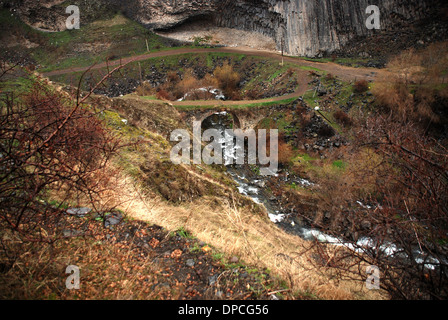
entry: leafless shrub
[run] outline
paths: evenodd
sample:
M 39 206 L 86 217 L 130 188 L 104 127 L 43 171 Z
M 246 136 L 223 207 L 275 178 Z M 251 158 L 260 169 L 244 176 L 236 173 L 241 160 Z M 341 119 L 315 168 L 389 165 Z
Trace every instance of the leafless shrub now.
M 156 95 L 157 99 L 164 100 L 171 100 L 172 98 L 170 94 L 165 90 L 164 89 L 160 89 L 158 90 Z
M 230 96 L 234 95 L 237 90 L 238 85 L 240 81 L 240 77 L 238 73 L 234 71 L 232 66 L 228 64 L 224 64 L 223 66 L 215 69 L 214 73 L 214 77 L 217 79 L 219 86 L 223 91 L 226 96 Z
M 354 92 L 359 93 L 363 93 L 369 90 L 369 83 L 367 80 L 363 79 L 361 80 L 357 80 L 354 84 Z
M 376 227 L 375 234 L 402 248 L 401 259 L 377 258 L 386 272 L 386 279 L 390 285 L 388 290 L 398 297 L 410 299 L 421 298 L 442 299 L 448 296 L 447 260 L 448 252 L 446 245 L 448 226 L 448 153 L 445 147 L 411 123 L 397 123 L 389 117 L 380 116 L 369 120 L 359 138 L 368 146 L 374 148 L 387 164 L 389 169 L 382 179 L 376 179 L 377 196 L 372 195 L 372 199 L 379 209 L 368 217 Z
M 384 111 L 389 112 L 396 121 L 405 122 L 412 122 L 427 130 L 433 126 L 439 126 L 446 115 L 445 111 L 446 107 L 448 92 L 445 85 L 448 65 L 448 59 L 446 42 L 433 44 L 420 51 L 413 49 L 405 51 L 394 58 L 388 63 L 388 68 L 394 72 L 395 76 L 377 81 L 372 91 L 376 98 L 378 104 Z
M 350 243 L 346 250 L 351 253 L 350 261 L 358 264 L 359 268 L 353 268 L 354 264 L 333 264 L 334 268 L 343 270 L 341 276 L 346 277 L 359 271 L 365 273 L 362 266 L 373 265 L 379 267 L 381 274 L 381 288 L 397 299 L 446 299 L 448 295 L 447 259 L 448 253 L 447 241 L 448 223 L 448 153 L 446 148 L 433 138 L 425 134 L 417 125 L 395 121 L 391 116 L 377 115 L 368 118 L 366 124 L 356 131 L 357 141 L 351 148 L 350 167 L 341 175 L 329 174 L 327 180 L 322 173 L 320 179 L 322 197 L 319 206 L 324 213 L 320 220 L 313 221 L 316 227 L 325 228 L 325 232 L 344 243 Z M 325 224 L 324 218 L 332 220 Z M 365 204 L 360 206 L 357 201 Z
M 104 183 L 108 178 L 105 171 L 110 160 L 119 147 L 119 140 L 112 136 L 94 111 L 83 104 L 91 94 L 85 95 L 82 99 L 79 91 L 76 97 L 69 97 L 53 88 L 44 81 L 39 79 L 34 81 L 30 90 L 22 96 L 17 97 L 12 93 L 4 95 L 0 102 L 0 168 L 0 219 L 13 230 L 29 241 L 53 241 L 60 236 L 56 227 L 61 216 L 60 204 L 48 203 L 50 192 L 56 192 L 63 201 L 81 199 L 91 205 L 94 210 L 98 203 L 98 197 L 104 190 Z
M 333 115 L 336 121 L 344 126 L 351 126 L 353 122 L 352 121 L 352 120 L 346 113 L 341 110 L 337 110 Z

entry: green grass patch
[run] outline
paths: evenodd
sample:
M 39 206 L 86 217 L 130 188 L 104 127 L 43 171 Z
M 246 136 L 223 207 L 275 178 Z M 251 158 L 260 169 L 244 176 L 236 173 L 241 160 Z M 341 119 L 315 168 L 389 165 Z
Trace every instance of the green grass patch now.
M 173 236 L 177 234 L 179 236 L 185 239 L 189 239 L 191 240 L 196 238 L 187 230 L 183 227 L 182 227 L 178 229 Z
M 80 67 L 86 67 L 108 59 L 117 59 L 147 53 L 148 49 L 152 52 L 170 49 L 165 40 L 136 22 L 129 19 L 120 13 L 104 14 L 92 12 L 86 12 L 83 21 L 90 21 L 82 25 L 79 30 L 67 30 L 59 32 L 44 32 L 31 28 L 20 20 L 16 15 L 11 15 L 10 10 L 2 9 L 0 13 L 0 26 L 5 34 L 14 34 L 18 37 L 27 39 L 38 46 L 34 48 L 27 48 L 18 45 L 13 49 L 33 58 L 39 66 L 39 72 L 47 72 L 55 70 L 60 70 L 75 66 Z M 108 17 L 102 20 L 94 20 L 95 16 Z M 92 11 L 98 10 L 93 7 Z M 62 3 L 62 7 L 67 6 Z
M 333 116 L 333 113 L 328 111 L 319 111 L 317 114 L 322 117 L 323 120 L 328 124 L 335 130 L 339 133 L 342 133 L 342 127 L 336 121 Z
M 332 163 L 332 165 L 333 167 L 340 170 L 345 170 L 347 166 L 347 163 L 342 160 L 337 160 Z
M 300 154 L 296 156 L 293 160 L 293 161 L 297 161 L 301 160 L 299 161 L 309 162 L 314 161 L 319 159 L 314 157 L 313 157 L 308 154 L 304 153 L 306 154 Z
M 154 95 L 150 95 L 152 96 L 141 96 L 140 98 L 144 99 L 145 100 L 157 101 L 158 100 L 156 96 Z
M 248 108 L 263 107 L 267 107 L 282 104 L 288 104 L 293 102 L 298 98 L 290 98 L 286 99 L 277 101 L 269 101 L 257 103 L 243 104 L 242 104 L 236 107 L 238 108 Z
M 191 101 L 192 105 L 175 105 L 174 107 L 177 109 L 181 110 L 212 109 L 222 109 L 223 107 L 231 109 L 239 109 L 250 108 L 267 107 L 282 104 L 288 104 L 293 102 L 297 99 L 295 98 L 291 98 L 287 99 L 278 101 L 271 101 L 256 103 L 246 103 L 245 105 L 244 101 L 241 101 L 241 104 L 235 105 L 218 105 L 219 103 L 217 102 L 217 106 L 213 107 L 209 106 L 202 106 L 195 104 L 195 101 Z M 265 100 L 269 100 L 269 97 L 268 99 Z
M 309 107 L 314 109 L 315 107 L 319 105 L 319 98 L 317 94 L 314 90 L 309 90 L 303 95 L 303 99 Z
M 29 76 L 24 74 L 23 76 L 14 77 L 0 82 L 0 91 L 5 92 L 14 92 L 14 96 L 16 97 L 21 95 L 21 94 L 29 92 L 35 80 L 35 76 Z
M 258 124 L 257 129 L 278 129 L 280 134 L 290 135 L 299 130 L 301 126 L 297 122 L 294 116 L 289 112 L 275 112 L 269 116 L 270 117 L 265 118 Z
M 313 71 L 318 73 L 322 75 L 326 75 L 327 73 L 327 72 L 322 70 L 315 67 L 307 66 L 300 66 L 300 69 L 307 71 Z
M 315 164 L 315 160 L 316 161 L 320 159 L 313 157 L 310 155 L 306 153 L 302 154 L 303 153 L 299 153 L 293 157 L 291 161 L 292 164 L 294 164 L 298 165 L 304 170 L 307 172 L 314 171 L 319 171 L 320 167 Z M 294 188 L 292 189 L 299 190 L 303 190 L 305 189 L 299 186 L 295 185 L 290 187 Z

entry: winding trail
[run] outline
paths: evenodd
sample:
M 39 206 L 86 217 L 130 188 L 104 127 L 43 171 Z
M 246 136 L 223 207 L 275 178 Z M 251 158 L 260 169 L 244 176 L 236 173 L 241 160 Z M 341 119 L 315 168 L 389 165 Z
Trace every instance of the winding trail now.
M 357 68 L 342 66 L 338 64 L 330 62 L 322 63 L 289 56 L 282 56 L 278 53 L 241 47 L 231 48 L 227 47 L 225 48 L 182 48 L 139 55 L 112 61 L 100 63 L 90 67 L 76 67 L 43 73 L 43 76 L 49 77 L 71 73 L 75 73 L 101 69 L 108 67 L 115 67 L 124 64 L 141 61 L 153 58 L 172 56 L 184 54 L 203 53 L 221 53 L 242 54 L 252 56 L 262 57 L 290 63 L 300 66 L 305 66 L 319 69 L 332 74 L 345 81 L 353 81 L 357 79 L 365 79 L 369 81 L 374 81 L 379 74 L 387 74 L 387 71 L 383 69 L 367 68 Z M 253 104 L 275 102 L 303 96 L 308 89 L 306 77 L 300 77 L 298 90 L 293 93 L 287 95 L 276 97 L 258 100 L 224 101 L 218 101 L 214 100 L 208 101 L 168 101 L 174 106 L 237 106 Z M 303 71 L 304 75 L 307 72 Z

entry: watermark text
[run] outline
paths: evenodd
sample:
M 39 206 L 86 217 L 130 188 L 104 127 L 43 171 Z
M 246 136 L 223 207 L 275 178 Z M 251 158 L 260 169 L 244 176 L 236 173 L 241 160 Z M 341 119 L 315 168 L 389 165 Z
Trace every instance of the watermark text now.
M 269 166 L 260 168 L 260 174 L 265 176 L 277 174 L 278 168 L 278 141 L 279 135 L 277 130 L 258 130 L 258 137 L 254 129 L 244 131 L 239 129 L 235 130 L 228 129 L 223 132 L 216 129 L 208 129 L 201 133 L 201 122 L 194 122 L 193 127 L 193 139 L 191 139 L 190 134 L 187 130 L 179 129 L 172 132 L 170 139 L 173 142 L 180 142 L 171 149 L 170 159 L 175 165 L 184 164 L 194 164 L 199 165 L 203 163 L 210 165 L 214 164 L 219 165 L 230 165 L 234 164 L 241 165 L 245 164 L 247 150 L 247 163 L 253 165 Z M 208 142 L 209 144 L 202 148 L 202 142 Z M 247 149 L 245 149 L 247 139 Z
M 375 30 L 381 29 L 380 12 L 380 10 L 378 6 L 374 5 L 371 5 L 366 8 L 366 14 L 367 14 L 371 15 L 367 18 L 366 22 L 366 26 L 368 30 L 377 29 Z
M 67 277 L 66 282 L 66 288 L 69 290 L 79 290 L 80 288 L 80 268 L 76 266 L 72 265 L 71 265 L 67 267 L 65 272 L 66 274 L 70 274 L 71 275 Z
M 71 15 L 67 18 L 66 23 L 66 27 L 68 30 L 79 29 L 80 29 L 80 10 L 78 6 L 74 5 L 69 5 L 66 9 L 66 13 Z

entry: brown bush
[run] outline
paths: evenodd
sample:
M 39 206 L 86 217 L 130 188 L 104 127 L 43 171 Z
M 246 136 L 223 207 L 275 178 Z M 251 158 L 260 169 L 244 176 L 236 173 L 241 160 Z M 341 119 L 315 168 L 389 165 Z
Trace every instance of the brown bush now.
M 243 99 L 243 97 L 240 91 L 236 89 L 232 91 L 227 93 L 226 98 L 227 96 L 227 99 L 235 101 L 238 101 Z
M 300 124 L 302 128 L 304 128 L 310 125 L 312 121 L 312 118 L 314 114 L 313 112 L 305 111 L 307 110 L 302 110 L 301 116 L 300 119 Z
M 191 93 L 188 97 L 189 100 L 207 100 L 214 99 L 214 95 L 207 92 L 203 92 L 196 90 L 202 88 L 218 88 L 218 82 L 216 78 L 211 74 L 207 74 L 201 79 L 196 78 L 193 74 L 192 70 L 187 70 L 184 75 L 183 79 L 177 82 L 171 82 L 170 92 L 173 99 L 178 99 L 185 96 L 187 93 Z M 174 74 L 169 78 L 174 79 Z
M 399 54 L 390 60 L 388 67 L 396 76 L 382 79 L 376 83 L 372 91 L 374 93 L 377 103 L 397 121 L 403 122 L 411 122 L 419 125 L 424 128 L 431 129 L 435 123 L 438 126 L 442 119 L 446 105 L 446 88 L 445 83 L 446 74 L 448 70 L 448 55 L 447 42 L 443 42 L 432 44 L 425 49 L 417 50 L 413 49 L 407 50 Z
M 164 89 L 160 89 L 158 90 L 156 95 L 157 99 L 162 100 L 172 100 L 172 96 L 165 90 Z
M 333 115 L 336 121 L 344 126 L 351 126 L 353 122 L 352 121 L 352 120 L 346 113 L 341 110 L 337 110 Z
M 278 164 L 282 165 L 283 166 L 289 166 L 291 163 L 292 158 L 294 154 L 292 147 L 287 143 L 285 141 L 283 134 L 279 134 L 277 142 L 278 151 L 277 160 Z M 271 139 L 269 131 L 267 132 L 266 143 L 267 141 L 266 146 L 267 156 L 270 156 L 271 144 Z
M 177 72 L 171 71 L 167 73 L 167 81 L 171 83 L 178 83 L 180 80 L 180 78 Z
M 188 97 L 189 100 L 207 100 L 214 99 L 214 95 L 208 93 L 197 91 L 197 89 L 204 88 L 212 88 L 221 89 L 225 96 L 233 100 L 242 100 L 241 94 L 237 88 L 240 80 L 239 74 L 233 70 L 232 66 L 225 64 L 224 66 L 216 68 L 213 74 L 206 73 L 203 78 L 198 78 L 192 70 L 186 70 L 182 78 L 182 80 L 176 72 L 169 72 L 167 75 L 167 81 L 157 88 L 157 96 L 159 99 L 172 100 L 176 100 L 186 96 L 187 93 L 191 93 Z M 143 85 L 136 90 L 138 94 L 143 95 L 150 90 Z
M 357 80 L 354 85 L 354 92 L 357 93 L 363 93 L 369 90 L 369 83 L 367 80 L 363 79 L 361 80 Z
M 184 94 L 185 94 L 193 90 L 201 87 L 201 85 L 197 79 L 195 78 L 191 72 L 186 72 L 182 80 L 176 86 L 178 90 Z
M 332 73 L 328 73 L 325 77 L 326 80 L 329 81 L 334 80 L 335 78 L 335 77 Z
M 256 100 L 260 98 L 262 94 L 262 90 L 261 90 L 258 88 L 255 88 L 248 90 L 245 95 L 248 100 Z
M 442 96 L 444 92 L 437 91 L 433 88 L 429 88 L 424 85 L 416 85 L 412 92 L 409 85 L 399 78 L 395 78 L 393 82 L 386 81 L 378 82 L 372 91 L 375 96 L 376 103 L 382 108 L 383 112 L 390 113 L 394 120 L 404 123 L 409 122 L 418 124 L 422 127 L 429 128 L 431 124 L 436 124 L 440 122 L 439 110 L 443 109 L 443 98 L 441 99 L 442 105 L 439 100 Z
M 217 67 L 214 72 L 214 77 L 217 79 L 219 86 L 223 91 L 226 96 L 232 96 L 237 89 L 239 83 L 241 78 L 239 74 L 235 71 L 234 71 L 232 66 L 227 63 L 221 67 Z
M 292 158 L 294 154 L 292 147 L 288 144 L 282 139 L 279 140 L 278 159 L 278 163 L 284 166 L 288 166 L 291 162 Z
M 327 164 L 315 171 L 313 179 L 319 184 L 318 204 L 321 214 L 317 214 L 313 222 L 328 234 L 353 244 L 363 254 L 351 253 L 350 261 L 377 266 L 381 272 L 381 288 L 387 291 L 393 299 L 446 299 L 448 295 L 448 280 L 446 273 L 448 266 L 445 258 L 448 254 L 446 244 L 446 236 L 448 229 L 448 199 L 447 195 L 448 185 L 447 173 L 448 165 L 447 149 L 436 140 L 428 136 L 414 124 L 396 122 L 390 117 L 374 115 L 368 118 L 364 126 L 357 132 L 356 141 L 345 153 L 347 167 L 342 172 Z M 376 247 L 367 247 L 356 241 L 364 236 L 374 239 Z M 386 253 L 380 246 L 391 248 L 392 243 L 400 250 L 396 253 Z M 336 266 L 346 277 L 350 271 L 349 265 Z M 358 200 L 371 207 L 352 207 Z M 422 262 L 417 262 L 417 257 L 421 258 Z M 417 250 L 424 254 L 417 255 Z
M 336 132 L 335 131 L 331 126 L 326 123 L 323 123 L 319 128 L 317 134 L 322 137 L 326 137 L 328 138 L 334 136 Z
M 136 94 L 140 96 L 149 96 L 153 94 L 155 90 L 149 83 L 145 82 L 144 82 L 139 86 L 138 86 L 136 90 Z
M 61 202 L 84 200 L 89 202 L 92 209 L 96 209 L 103 186 L 101 181 L 108 180 L 105 170 L 110 159 L 119 147 L 119 141 L 110 134 L 103 123 L 92 110 L 82 105 L 82 100 L 70 99 L 41 81 L 35 81 L 28 93 L 16 100 L 12 97 L 5 97 L 0 103 L 0 150 L 1 154 L 0 163 L 0 218 L 28 241 L 52 241 L 61 235 L 56 228 L 47 228 L 49 222 L 56 226 L 62 217 L 60 212 L 41 199 L 47 199 L 50 191 L 57 192 Z
M 286 71 L 286 76 L 289 77 L 293 76 L 295 71 L 293 68 L 288 68 L 287 73 Z

